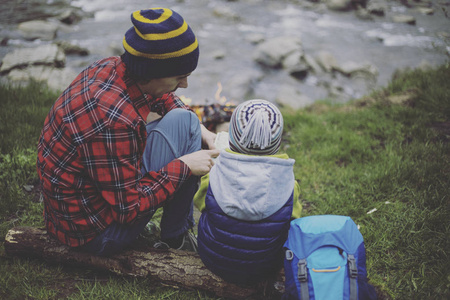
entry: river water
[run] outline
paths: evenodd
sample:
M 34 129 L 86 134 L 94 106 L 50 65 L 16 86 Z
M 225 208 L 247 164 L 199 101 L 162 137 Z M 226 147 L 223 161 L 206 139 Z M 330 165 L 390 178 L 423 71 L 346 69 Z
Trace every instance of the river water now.
M 71 3 L 93 13 L 94 18 L 87 18 L 57 37 L 61 40 L 67 40 L 89 49 L 89 57 L 68 57 L 67 66 L 80 70 L 94 60 L 114 54 L 113 48 L 119 48 L 125 31 L 131 26 L 130 12 L 149 7 L 170 7 L 182 15 L 197 35 L 200 45 L 200 61 L 197 69 L 189 78 L 189 87 L 176 93 L 191 98 L 193 104 L 201 104 L 213 101 L 218 88 L 218 82 L 223 85 L 222 96 L 239 103 L 245 98 L 264 98 L 274 102 L 282 87 L 293 86 L 313 101 L 330 96 L 324 86 L 332 84 L 339 87 L 341 94 L 335 101 L 345 101 L 365 95 L 372 89 L 387 84 L 395 70 L 408 67 L 415 68 L 425 63 L 435 66 L 448 62 L 450 22 L 441 9 L 435 8 L 435 15 L 424 15 L 413 9 L 408 9 L 398 2 L 386 2 L 388 9 L 385 17 L 376 17 L 370 21 L 358 19 L 353 12 L 334 12 L 306 1 L 239 0 L 235 1 L 215 0 L 177 0 L 155 1 L 133 0 L 78 0 Z M 310 74 L 303 80 L 295 79 L 283 70 L 265 70 L 252 59 L 256 46 L 248 40 L 256 33 L 267 40 L 278 36 L 297 37 L 301 39 L 305 54 L 313 57 L 321 51 L 329 51 L 340 65 L 347 62 L 366 62 L 376 66 L 379 74 L 375 82 L 363 83 L 335 74 Z M 395 14 L 413 15 L 417 21 L 416 25 L 393 23 L 390 17 Z M 239 94 L 237 81 L 248 82 L 249 89 Z M 450 2 L 440 1 L 440 7 L 445 7 Z

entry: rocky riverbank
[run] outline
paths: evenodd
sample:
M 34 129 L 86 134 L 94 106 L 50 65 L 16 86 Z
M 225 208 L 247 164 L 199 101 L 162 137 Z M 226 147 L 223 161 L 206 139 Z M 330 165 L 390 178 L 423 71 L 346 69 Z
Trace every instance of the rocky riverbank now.
M 317 1 L 287 0 L 276 1 L 254 0 L 188 0 L 164 1 L 166 6 L 173 7 L 185 17 L 197 33 L 201 46 L 201 60 L 198 68 L 191 77 L 190 86 L 185 92 L 194 104 L 211 101 L 217 93 L 217 82 L 223 83 L 223 94 L 236 102 L 251 98 L 264 98 L 280 104 L 298 108 L 325 98 L 340 102 L 361 96 L 379 85 L 383 85 L 397 68 L 414 67 L 427 67 L 448 62 L 449 50 L 450 24 L 447 12 L 449 1 L 411 0 L 394 1 L 376 0 L 321 0 Z M 144 1 L 135 0 L 125 4 L 120 1 L 107 1 L 31 0 L 26 7 L 22 1 L 7 0 L 0 12 L 2 18 L 0 36 L 1 80 L 16 83 L 23 83 L 32 79 L 47 83 L 52 89 L 63 90 L 80 70 L 96 59 L 121 53 L 120 38 L 129 26 L 129 12 L 144 7 Z M 90 36 L 93 26 L 99 38 Z
M 77 74 L 75 70 L 66 67 L 66 55 L 78 55 L 85 56 L 89 54 L 88 50 L 71 43 L 58 40 L 59 35 L 72 31 L 77 24 L 84 18 L 90 18 L 94 16 L 77 7 L 71 6 L 69 0 L 44 1 L 40 0 L 22 1 L 6 0 L 0 13 L 2 20 L 0 35 L 1 47 L 9 50 L 0 52 L 3 56 L 0 68 L 0 73 L 3 82 L 7 81 L 16 84 L 22 84 L 34 80 L 48 84 L 51 89 L 62 90 L 72 81 Z

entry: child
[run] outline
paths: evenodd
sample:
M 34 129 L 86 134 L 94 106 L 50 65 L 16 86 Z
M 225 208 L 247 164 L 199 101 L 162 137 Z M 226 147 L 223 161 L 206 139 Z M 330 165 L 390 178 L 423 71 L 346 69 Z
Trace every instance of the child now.
M 229 148 L 222 150 L 209 174 L 209 185 L 207 175 L 202 180 L 202 186 L 193 201 L 202 213 L 198 227 L 198 252 L 203 262 L 213 272 L 232 283 L 251 284 L 275 275 L 282 265 L 283 252 L 282 247 L 286 239 L 291 218 L 300 218 L 301 206 L 298 201 L 299 189 L 293 173 L 294 160 L 283 154 L 276 155 L 280 147 L 283 125 L 282 115 L 275 105 L 265 100 L 249 100 L 239 105 L 232 114 L 229 130 Z M 204 191 L 207 186 L 206 197 Z

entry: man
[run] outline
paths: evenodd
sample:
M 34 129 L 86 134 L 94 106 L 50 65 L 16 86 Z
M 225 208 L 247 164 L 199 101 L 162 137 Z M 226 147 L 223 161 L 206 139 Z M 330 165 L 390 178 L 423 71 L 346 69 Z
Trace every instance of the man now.
M 191 29 L 179 14 L 167 8 L 156 8 L 134 12 L 131 17 L 133 25 L 126 33 L 123 42 L 125 53 L 120 57 L 111 57 L 96 62 L 81 72 L 68 88 L 60 96 L 48 114 L 39 140 L 37 166 L 43 192 L 45 221 L 48 232 L 64 244 L 99 255 L 110 255 L 118 252 L 131 243 L 142 232 L 156 210 L 164 205 L 164 212 L 161 222 L 162 245 L 180 249 L 196 250 L 196 240 L 188 230 L 193 226 L 192 209 L 192 199 L 198 186 L 198 177 L 208 173 L 219 153 L 213 146 L 215 135 L 200 124 L 198 118 L 172 93 L 178 88 L 188 87 L 187 78 L 197 66 L 199 51 L 197 39 Z M 163 117 L 146 124 L 147 118 L 152 120 L 150 112 Z M 201 150 L 202 141 L 210 150 Z

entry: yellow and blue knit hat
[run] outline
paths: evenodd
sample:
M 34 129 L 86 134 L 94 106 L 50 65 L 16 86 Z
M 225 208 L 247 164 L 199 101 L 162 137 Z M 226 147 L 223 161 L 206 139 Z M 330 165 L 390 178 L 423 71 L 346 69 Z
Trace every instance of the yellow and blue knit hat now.
M 187 74 L 196 69 L 199 56 L 199 49 L 198 42 L 193 32 L 181 15 L 171 9 L 165 8 L 154 8 L 132 12 L 131 19 L 134 26 L 127 31 L 123 40 L 123 44 L 125 51 L 122 57 L 127 69 L 133 76 L 145 79 L 169 77 Z
M 229 142 L 231 150 L 239 153 L 255 155 L 272 155 L 277 153 L 280 147 L 283 128 L 283 118 L 281 113 L 277 107 L 268 101 L 259 99 L 255 99 L 246 101 L 237 106 L 233 112 L 230 120 L 229 133 Z

